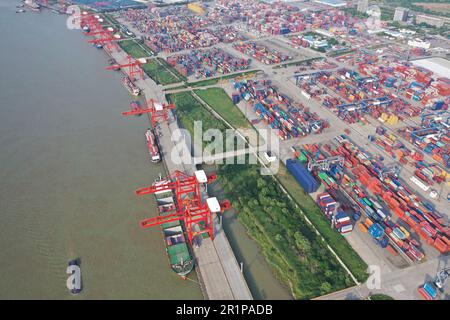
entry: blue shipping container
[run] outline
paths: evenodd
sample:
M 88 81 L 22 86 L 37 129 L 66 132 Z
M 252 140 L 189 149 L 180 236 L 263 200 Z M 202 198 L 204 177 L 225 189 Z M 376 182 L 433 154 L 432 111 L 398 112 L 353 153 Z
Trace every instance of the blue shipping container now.
M 384 236 L 385 232 L 384 228 L 378 223 L 374 223 L 369 229 L 369 233 L 377 240 Z
M 311 174 L 302 164 L 299 160 L 287 159 L 286 164 L 287 168 L 289 171 L 296 179 L 307 193 L 315 192 L 319 188 L 319 184 L 315 178 Z

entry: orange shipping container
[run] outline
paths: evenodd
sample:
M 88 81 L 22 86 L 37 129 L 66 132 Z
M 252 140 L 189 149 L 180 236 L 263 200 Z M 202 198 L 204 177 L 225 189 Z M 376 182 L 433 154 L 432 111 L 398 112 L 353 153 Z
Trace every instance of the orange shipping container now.
M 439 162 L 442 162 L 443 159 L 441 155 L 437 154 L 435 154 L 431 157 L 433 157 L 433 159 Z
M 368 228 L 364 223 L 360 222 L 359 224 L 359 228 L 362 229 L 360 230 L 366 233 L 368 232 Z

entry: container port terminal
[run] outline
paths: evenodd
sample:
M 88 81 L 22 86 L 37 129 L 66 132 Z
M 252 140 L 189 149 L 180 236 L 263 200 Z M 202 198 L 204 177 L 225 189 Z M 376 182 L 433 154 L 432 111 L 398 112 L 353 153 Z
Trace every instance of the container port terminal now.
M 331 243 L 326 244 L 353 283 L 346 288 L 314 298 L 320 300 L 364 299 L 378 293 L 401 299 L 448 299 L 450 289 L 435 279 L 441 270 L 446 270 L 450 245 L 449 212 L 450 190 L 450 67 L 446 57 L 450 52 L 450 41 L 437 35 L 429 49 L 416 46 L 414 37 L 397 39 L 385 35 L 392 30 L 384 23 L 377 32 L 369 32 L 362 20 L 324 2 L 267 3 L 254 0 L 218 0 L 207 3 L 160 7 L 153 4 L 108 12 L 96 12 L 85 6 L 79 18 L 87 41 L 98 48 L 103 48 L 110 60 L 109 70 L 120 70 L 125 76 L 124 84 L 133 96 L 140 96 L 140 101 L 153 101 L 153 109 L 145 113 L 154 131 L 167 178 L 179 172 L 198 178 L 199 167 L 205 160 L 197 156 L 196 145 L 186 145 L 192 164 L 180 164 L 173 151 L 177 148 L 174 134 L 182 127 L 176 105 L 166 96 L 187 92 L 200 102 L 213 116 L 242 137 L 239 127 L 204 98 L 202 92 L 213 89 L 222 90 L 254 130 L 278 129 L 269 133 L 279 142 L 279 148 L 270 151 L 314 202 L 329 222 L 329 227 L 337 231 L 369 267 L 376 266 L 381 278 L 380 286 L 372 289 L 369 282 L 361 281 Z M 246 300 L 253 299 L 242 269 L 221 225 L 221 212 L 210 212 L 212 218 L 210 236 L 195 237 L 191 244 L 198 278 L 205 299 Z M 254 154 L 261 166 L 270 167 L 270 156 L 251 150 L 218 153 L 211 160 L 220 160 L 248 153 Z M 204 180 L 198 201 L 204 203 L 210 197 Z M 273 173 L 288 198 L 292 194 Z M 49 1 L 57 8 L 64 8 L 68 4 Z M 133 41 L 133 50 L 127 50 L 127 41 Z M 131 111 L 144 112 L 131 106 Z M 326 243 L 325 237 L 313 226 Z

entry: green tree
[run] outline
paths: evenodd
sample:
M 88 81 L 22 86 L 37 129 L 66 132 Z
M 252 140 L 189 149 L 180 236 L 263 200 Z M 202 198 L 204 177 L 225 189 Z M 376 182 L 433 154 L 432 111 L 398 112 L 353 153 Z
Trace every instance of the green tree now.
M 332 287 L 329 282 L 326 282 L 322 283 L 320 287 L 320 291 L 322 295 L 325 294 L 326 294 L 332 291 Z
M 303 256 L 305 256 L 309 254 L 311 249 L 311 245 L 309 241 L 299 232 L 295 232 L 294 236 L 295 242 L 295 244 L 298 250 L 301 254 Z

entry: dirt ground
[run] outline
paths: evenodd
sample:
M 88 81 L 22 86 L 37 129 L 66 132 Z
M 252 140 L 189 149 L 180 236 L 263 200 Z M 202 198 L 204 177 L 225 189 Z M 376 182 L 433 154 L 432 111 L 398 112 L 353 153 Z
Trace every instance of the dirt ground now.
M 450 3 L 432 3 L 420 2 L 416 2 L 418 3 L 414 3 L 414 5 L 422 7 L 426 9 L 427 9 L 438 12 L 443 12 L 450 13 Z

